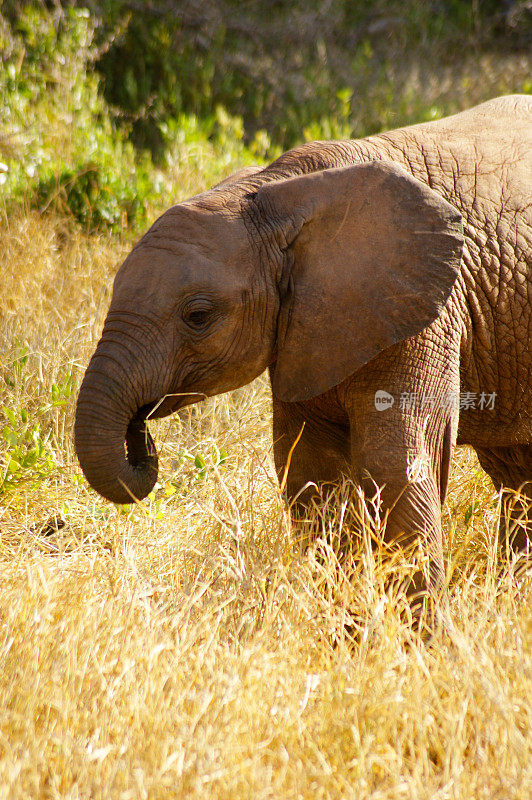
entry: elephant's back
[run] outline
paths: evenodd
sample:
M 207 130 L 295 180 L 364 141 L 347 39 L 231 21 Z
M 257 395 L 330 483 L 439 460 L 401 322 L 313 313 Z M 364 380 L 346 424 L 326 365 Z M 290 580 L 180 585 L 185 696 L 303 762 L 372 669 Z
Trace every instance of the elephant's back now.
M 455 317 L 463 320 L 465 333 L 461 348 L 461 391 L 492 393 L 497 396 L 496 425 L 500 445 L 528 442 L 532 428 L 532 303 L 532 146 L 532 98 L 527 96 L 509 96 L 492 100 L 477 107 L 448 118 L 374 136 L 360 142 L 374 157 L 390 159 L 397 162 L 461 211 L 465 236 L 461 274 L 449 302 L 455 305 Z M 462 440 L 481 445 L 483 436 L 492 441 L 495 432 L 484 414 L 470 414 L 463 421 Z
M 511 95 L 493 99 L 473 108 L 443 119 L 414 125 L 369 137 L 359 142 L 380 158 L 387 157 L 401 164 L 417 178 L 426 183 L 467 214 L 469 210 L 518 206 L 522 212 L 529 206 L 532 187 L 532 97 L 525 95 Z
M 364 141 L 388 140 L 394 143 L 432 141 L 443 143 L 447 139 L 450 143 L 468 140 L 481 142 L 489 140 L 494 141 L 502 138 L 526 140 L 529 144 L 532 140 L 532 95 L 508 95 L 491 99 L 479 105 L 440 119 L 415 124 L 366 138 Z
M 494 99 L 472 109 L 442 120 L 413 126 L 361 140 L 371 152 L 399 163 L 416 178 L 427 184 L 457 208 L 462 214 L 466 239 L 466 263 L 474 273 L 481 268 L 498 279 L 500 267 L 506 264 L 526 264 L 532 250 L 532 97 L 513 95 Z

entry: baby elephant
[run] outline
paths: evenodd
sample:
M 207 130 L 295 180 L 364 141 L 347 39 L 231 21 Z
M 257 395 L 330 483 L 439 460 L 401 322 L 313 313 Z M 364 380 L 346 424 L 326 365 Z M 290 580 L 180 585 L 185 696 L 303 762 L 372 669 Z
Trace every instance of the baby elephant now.
M 358 140 L 308 143 L 286 153 L 265 169 L 247 170 L 204 193 L 171 208 L 144 235 L 118 271 L 102 336 L 85 374 L 77 405 L 74 441 L 88 482 L 107 499 L 123 504 L 147 496 L 157 479 L 157 456 L 145 422 L 147 416 L 163 417 L 199 399 L 243 386 L 268 367 L 272 385 L 275 466 L 282 474 L 294 441 L 286 492 L 299 516 L 310 498 L 306 483 L 328 484 L 347 474 L 371 496 L 382 486 L 383 509 L 388 509 L 387 537 L 407 541 L 423 537 L 431 568 L 412 582 L 417 590 L 439 593 L 443 585 L 441 514 L 454 444 L 471 444 L 496 487 L 522 490 L 509 527 L 500 526 L 505 542 L 517 550 L 530 545 L 526 498 L 532 498 L 531 297 L 530 255 L 532 247 L 532 96 L 505 96 L 442 120 L 417 125 Z

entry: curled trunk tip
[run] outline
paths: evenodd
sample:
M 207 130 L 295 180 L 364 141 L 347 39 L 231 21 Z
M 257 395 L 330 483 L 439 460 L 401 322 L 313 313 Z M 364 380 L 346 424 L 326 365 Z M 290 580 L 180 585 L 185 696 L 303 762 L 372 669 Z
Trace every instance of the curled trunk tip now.
M 83 383 L 77 405 L 75 427 L 75 448 L 84 474 L 91 486 L 105 498 L 115 503 L 126 504 L 141 500 L 149 494 L 157 481 L 158 471 L 158 459 L 155 446 L 144 417 L 138 412 L 128 419 L 129 413 L 120 413 L 121 423 L 117 425 L 117 414 L 108 414 L 108 409 L 98 407 L 100 400 L 96 399 L 89 376 L 88 381 Z

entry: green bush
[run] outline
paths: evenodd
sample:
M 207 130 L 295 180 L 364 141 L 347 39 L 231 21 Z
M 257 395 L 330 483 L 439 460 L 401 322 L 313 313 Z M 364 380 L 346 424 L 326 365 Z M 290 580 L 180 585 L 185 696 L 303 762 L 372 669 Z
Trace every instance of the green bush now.
M 307 139 L 360 137 L 395 126 L 437 118 L 493 96 L 512 91 L 532 92 L 530 48 L 532 41 L 530 4 L 525 0 L 489 1 L 473 4 L 465 0 L 372 0 L 302 0 L 297 4 L 284 0 L 267 3 L 257 0 L 85 0 L 86 9 L 73 0 L 4 0 L 0 14 L 0 95 L 4 98 L 0 132 L 0 195 L 5 203 L 26 202 L 41 209 L 55 208 L 71 215 L 87 229 L 106 228 L 116 232 L 125 225 L 142 226 L 151 212 L 211 185 L 239 166 L 273 159 L 281 150 Z
M 463 102 L 460 84 L 465 66 L 479 73 L 479 57 L 483 52 L 529 53 L 532 42 L 532 14 L 528 0 L 483 0 L 482 4 L 463 0 L 311 0 L 266 2 L 259 0 L 131 0 L 85 0 L 98 24 L 97 35 L 103 47 L 96 65 L 104 80 L 105 99 L 130 122 L 133 142 L 160 158 L 166 145 L 160 124 L 185 113 L 206 119 L 218 104 L 243 120 L 246 142 L 265 129 L 274 144 L 284 149 L 300 142 L 303 137 L 370 134 L 390 125 L 419 121 L 435 115 L 429 109 L 437 107 L 437 113 L 449 113 Z M 520 78 L 485 75 L 484 86 L 474 90 L 473 103 L 503 91 L 522 91 Z M 457 86 L 448 91 L 432 87 L 428 98 L 425 86 L 445 79 L 444 70 L 455 69 Z
M 0 195 L 6 204 L 23 201 L 42 210 L 52 208 L 70 215 L 88 230 L 103 228 L 118 231 L 125 225 L 141 226 L 145 224 L 149 208 L 159 209 L 181 197 L 204 189 L 198 179 L 201 174 L 205 183 L 214 183 L 239 166 L 260 161 L 271 144 L 264 133 L 245 146 L 242 120 L 229 114 L 221 107 L 214 107 L 201 119 L 193 114 L 168 115 L 156 129 L 164 144 L 157 170 L 148 152 L 137 150 L 128 138 L 130 126 L 124 119 L 111 114 L 100 90 L 100 77 L 93 68 L 99 52 L 94 39 L 96 23 L 87 9 L 70 7 L 49 11 L 40 4 L 27 3 L 12 9 L 9 17 L 0 15 L 0 53 L 4 66 L 0 73 L 0 95 L 5 98 L 3 118 L 0 123 Z
M 103 100 L 98 92 L 99 82 L 91 67 L 94 56 L 92 47 L 94 27 L 87 10 L 70 8 L 64 13 L 54 15 L 28 3 L 17 15 L 16 23 L 10 28 L 5 18 L 0 17 L 0 44 L 4 65 L 0 75 L 0 94 L 5 98 L 4 117 L 0 131 L 0 157 L 4 163 L 2 193 L 7 202 L 24 200 L 42 209 L 52 206 L 70 214 L 89 230 L 104 226 L 116 231 L 124 222 L 141 224 L 145 217 L 145 203 L 156 190 L 151 162 L 147 156 L 139 157 L 126 137 L 127 132 L 113 127 Z

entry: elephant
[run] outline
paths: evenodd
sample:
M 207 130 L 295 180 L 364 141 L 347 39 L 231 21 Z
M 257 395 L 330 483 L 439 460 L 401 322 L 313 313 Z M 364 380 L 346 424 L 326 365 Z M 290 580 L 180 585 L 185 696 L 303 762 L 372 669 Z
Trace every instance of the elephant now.
M 430 567 L 412 577 L 411 592 L 416 596 L 445 596 L 441 514 L 454 446 L 470 444 L 497 489 L 503 489 L 501 540 L 516 553 L 531 546 L 527 507 L 532 498 L 531 281 L 529 268 L 532 243 L 532 97 L 516 95 L 497 98 L 452 116 L 354 140 L 310 142 L 294 148 L 263 168 L 249 168 L 216 186 L 167 210 L 137 243 L 116 274 L 111 301 L 101 337 L 83 378 L 76 409 L 75 446 L 86 479 L 103 497 L 120 504 L 144 498 L 156 483 L 159 462 L 145 419 L 163 417 L 201 399 L 241 387 L 268 369 L 272 386 L 274 458 L 279 476 L 289 463 L 285 491 L 295 517 L 303 514 L 317 491 L 347 476 L 370 498 L 380 486 L 388 542 L 422 542 Z M 513 506 L 510 490 L 522 491 Z

